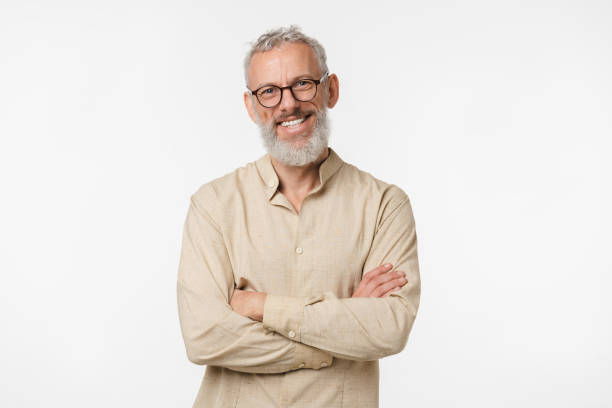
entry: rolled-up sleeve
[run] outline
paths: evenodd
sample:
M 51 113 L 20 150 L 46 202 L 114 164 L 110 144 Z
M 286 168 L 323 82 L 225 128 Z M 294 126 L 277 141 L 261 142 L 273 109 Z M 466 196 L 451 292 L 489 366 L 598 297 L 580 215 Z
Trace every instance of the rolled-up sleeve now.
M 386 262 L 393 264 L 393 270 L 400 270 L 406 273 L 407 283 L 398 290 L 383 298 L 338 298 L 330 291 L 314 297 L 293 297 L 274 295 L 268 295 L 264 307 L 263 324 L 286 337 L 328 352 L 334 357 L 356 360 L 373 360 L 398 353 L 404 348 L 416 317 L 419 305 L 421 288 L 417 251 L 417 242 L 415 224 L 410 202 L 407 195 L 395 185 L 391 190 L 390 198 L 381 206 L 380 216 L 370 251 L 361 273 L 367 272 Z
M 264 324 L 252 320 L 233 311 L 229 304 L 234 288 L 234 277 L 226 246 L 223 241 L 221 229 L 196 195 L 192 195 L 184 225 L 177 283 L 177 298 L 180 325 L 188 359 L 195 364 L 221 366 L 234 370 L 251 373 L 280 373 L 303 368 L 317 369 L 331 365 L 334 359 L 329 353 L 280 335 L 264 328 Z

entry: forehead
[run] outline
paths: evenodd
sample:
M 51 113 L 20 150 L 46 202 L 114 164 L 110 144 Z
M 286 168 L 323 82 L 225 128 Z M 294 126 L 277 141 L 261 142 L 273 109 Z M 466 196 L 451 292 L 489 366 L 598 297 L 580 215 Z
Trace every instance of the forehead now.
M 257 52 L 252 56 L 249 71 L 249 81 L 252 89 L 268 83 L 281 84 L 285 84 L 301 76 L 307 75 L 318 78 L 320 71 L 315 53 L 309 45 L 302 43 L 282 43 L 280 46 L 264 52 Z

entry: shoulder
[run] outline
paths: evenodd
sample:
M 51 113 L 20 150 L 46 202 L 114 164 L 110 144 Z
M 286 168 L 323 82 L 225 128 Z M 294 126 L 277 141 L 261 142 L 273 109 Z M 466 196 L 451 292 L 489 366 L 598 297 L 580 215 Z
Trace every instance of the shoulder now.
M 397 203 L 409 199 L 406 193 L 400 186 L 385 181 L 365 171 L 350 163 L 345 162 L 341 169 L 342 183 L 352 188 L 358 188 L 363 191 L 371 197 L 383 203 Z
M 195 192 L 190 197 L 191 203 L 201 210 L 206 211 L 213 219 L 218 219 L 220 213 L 220 209 L 226 209 L 239 198 L 243 191 L 253 189 L 256 185 L 256 181 L 257 172 L 254 160 L 236 169 L 221 176 L 215 178 L 199 186 Z
M 340 181 L 344 188 L 359 192 L 372 206 L 376 207 L 377 217 L 377 225 L 379 225 L 390 215 L 403 206 L 410 208 L 410 202 L 407 193 L 399 186 L 383 180 L 373 175 L 369 172 L 363 170 L 352 164 L 345 162 L 341 169 L 341 174 Z

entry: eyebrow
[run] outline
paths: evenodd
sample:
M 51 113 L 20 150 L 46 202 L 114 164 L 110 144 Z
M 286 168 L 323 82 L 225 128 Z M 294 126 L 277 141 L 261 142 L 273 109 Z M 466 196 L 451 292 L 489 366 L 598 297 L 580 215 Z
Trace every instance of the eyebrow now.
M 288 83 L 292 84 L 301 79 L 316 79 L 310 74 L 303 74 L 295 76 Z M 275 85 L 280 87 L 281 86 L 274 83 L 268 82 L 269 83 L 264 83 L 257 86 L 252 89 L 255 90 L 265 86 Z

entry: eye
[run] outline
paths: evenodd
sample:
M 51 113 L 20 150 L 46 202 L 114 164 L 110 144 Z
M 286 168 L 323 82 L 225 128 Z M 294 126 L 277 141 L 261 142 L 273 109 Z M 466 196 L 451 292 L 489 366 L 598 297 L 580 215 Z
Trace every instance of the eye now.
M 299 80 L 293 85 L 296 87 L 303 87 L 309 84 L 309 81 L 305 80 Z
M 272 86 L 268 86 L 261 89 L 257 91 L 257 93 L 258 97 L 269 98 L 274 97 L 278 94 L 278 90 L 276 87 Z

